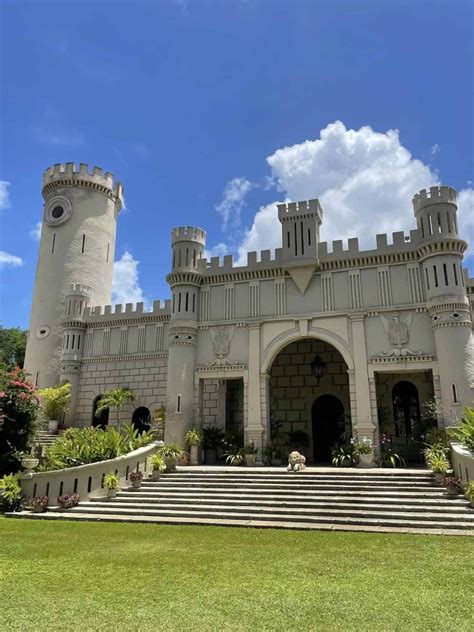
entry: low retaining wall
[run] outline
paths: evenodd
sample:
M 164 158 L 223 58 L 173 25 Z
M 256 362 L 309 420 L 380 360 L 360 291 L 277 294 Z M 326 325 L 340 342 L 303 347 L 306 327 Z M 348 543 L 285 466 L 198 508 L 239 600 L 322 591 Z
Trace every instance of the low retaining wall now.
M 451 460 L 453 469 L 456 476 L 459 477 L 464 485 L 469 481 L 474 481 L 474 453 L 469 450 L 460 443 L 452 442 L 451 445 Z
M 70 468 L 45 472 L 23 473 L 20 481 L 23 493 L 28 500 L 36 496 L 49 496 L 52 505 L 56 504 L 57 497 L 64 494 L 78 493 L 82 502 L 93 497 L 106 495 L 106 491 L 103 485 L 104 476 L 113 471 L 120 476 L 122 486 L 129 486 L 128 477 L 131 472 L 141 470 L 145 476 L 151 471 L 150 458 L 158 446 L 158 442 L 153 442 L 145 446 L 129 453 L 112 459 Z

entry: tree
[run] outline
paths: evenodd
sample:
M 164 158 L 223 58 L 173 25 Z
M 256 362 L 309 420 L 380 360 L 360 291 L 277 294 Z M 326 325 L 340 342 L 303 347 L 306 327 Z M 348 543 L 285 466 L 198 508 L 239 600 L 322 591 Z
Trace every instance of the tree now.
M 120 414 L 126 402 L 135 400 L 135 392 L 125 387 L 117 387 L 117 388 L 106 391 L 101 397 L 97 406 L 95 414 L 96 418 L 100 416 L 101 412 L 109 408 L 116 409 L 117 413 L 117 422 L 120 429 Z
M 17 327 L 13 328 L 4 328 L 0 326 L 0 361 L 4 364 L 7 369 L 12 369 L 17 366 L 23 368 L 25 355 L 27 339 L 27 331 Z

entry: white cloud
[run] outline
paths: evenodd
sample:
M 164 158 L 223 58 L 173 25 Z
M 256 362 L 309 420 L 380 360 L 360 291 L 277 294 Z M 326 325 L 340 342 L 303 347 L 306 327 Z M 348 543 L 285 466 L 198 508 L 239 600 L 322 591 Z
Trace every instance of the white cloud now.
M 229 248 L 226 243 L 221 242 L 214 246 L 210 249 L 206 249 L 204 252 L 204 257 L 207 259 L 218 256 L 221 257 L 229 254 Z
M 138 267 L 139 261 L 134 259 L 130 252 L 125 251 L 120 260 L 114 262 L 112 292 L 112 303 L 117 304 L 144 302 L 144 298 L 142 289 L 139 284 Z
M 457 196 L 458 212 L 458 225 L 460 236 L 463 239 L 468 242 L 471 248 L 474 243 L 474 188 L 460 190 Z
M 0 181 L 0 209 L 5 209 L 9 207 L 10 206 L 10 202 L 9 189 L 10 183 L 7 181 Z
M 437 155 L 440 151 L 440 146 L 436 143 L 431 147 L 430 152 L 432 156 Z
M 323 223 L 321 229 L 321 239 L 328 241 L 358 237 L 362 248 L 375 247 L 375 233 L 389 233 L 416 227 L 410 199 L 419 190 L 438 183 L 437 177 L 426 164 L 412 157 L 410 153 L 400 142 L 397 129 L 380 133 L 367 126 L 354 130 L 347 129 L 341 121 L 335 121 L 322 130 L 318 138 L 278 150 L 266 160 L 272 170 L 272 176 L 288 200 L 296 201 L 319 197 L 323 210 Z M 245 251 L 267 249 L 281 246 L 280 225 L 277 220 L 276 203 L 261 208 L 254 217 L 253 223 L 239 246 L 239 265 L 243 260 Z
M 245 198 L 248 193 L 255 185 L 244 177 L 237 177 L 227 182 L 224 191 L 222 201 L 215 207 L 217 211 L 223 218 L 222 229 L 226 230 L 229 224 L 232 229 L 240 225 L 241 210 L 245 202 Z
M 8 266 L 15 267 L 19 267 L 23 265 L 23 260 L 19 257 L 11 254 L 4 251 L 0 251 L 0 268 Z
M 29 235 L 33 240 L 38 241 L 39 241 L 41 237 L 42 223 L 40 220 L 36 225 L 30 229 Z

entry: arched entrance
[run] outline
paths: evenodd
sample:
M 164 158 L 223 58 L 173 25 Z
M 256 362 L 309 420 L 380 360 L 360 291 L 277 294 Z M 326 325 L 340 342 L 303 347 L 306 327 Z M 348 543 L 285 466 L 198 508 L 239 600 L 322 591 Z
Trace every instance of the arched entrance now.
M 140 433 L 147 432 L 150 428 L 150 420 L 151 418 L 149 409 L 145 407 L 138 407 L 134 412 L 132 416 L 132 424 L 136 430 Z
M 289 343 L 278 352 L 269 368 L 268 401 L 269 425 L 267 459 L 286 461 L 290 449 L 298 449 L 306 456 L 308 463 L 319 461 L 329 462 L 331 449 L 338 441 L 343 432 L 351 433 L 349 382 L 348 367 L 341 353 L 330 343 L 314 338 L 304 338 Z M 314 409 L 315 401 L 319 404 Z
M 340 400 L 335 395 L 322 395 L 315 400 L 312 407 L 313 458 L 315 463 L 329 463 L 331 459 L 331 451 L 333 447 L 339 443 L 345 430 L 344 407 Z
M 401 381 L 394 385 L 392 392 L 393 415 L 395 426 L 395 435 L 398 437 L 403 437 L 407 439 L 413 435 L 414 426 L 420 421 L 420 409 L 418 391 L 416 387 L 412 382 L 406 381 Z
M 109 410 L 108 408 L 101 411 L 98 417 L 96 413 L 98 405 L 103 395 L 98 395 L 94 400 L 93 404 L 92 419 L 92 426 L 95 427 L 105 428 L 108 424 L 109 420 Z

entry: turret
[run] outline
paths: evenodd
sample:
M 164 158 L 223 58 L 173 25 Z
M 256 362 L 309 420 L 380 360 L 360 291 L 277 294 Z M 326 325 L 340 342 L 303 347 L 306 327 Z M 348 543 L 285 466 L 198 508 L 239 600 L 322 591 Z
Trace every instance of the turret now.
M 322 216 L 323 212 L 319 202 L 316 198 L 311 200 L 278 205 L 278 217 L 282 227 L 282 247 L 284 260 L 297 260 L 303 263 L 307 260 L 313 261 L 318 259 L 319 228 L 322 222 Z
M 205 245 L 206 233 L 200 228 L 188 226 L 173 229 L 171 236 L 172 240 L 172 272 L 166 277 L 172 292 L 172 310 L 169 331 L 169 345 L 167 391 L 166 441 L 183 443 L 185 433 L 194 421 L 193 416 L 195 358 L 196 351 L 199 292 L 202 274 L 198 269 L 198 261 L 203 257 Z
M 472 395 L 469 386 L 467 353 L 472 332 L 471 317 L 462 268 L 462 260 L 467 244 L 459 238 L 457 219 L 456 190 L 447 186 L 432 186 L 429 191 L 423 190 L 414 196 L 413 203 L 414 211 L 422 241 L 418 251 L 427 301 L 427 305 L 431 320 L 439 363 L 442 406 L 447 416 L 446 423 L 450 423 L 461 414 L 463 405 L 471 405 Z
M 89 286 L 87 301 L 93 305 L 109 304 L 111 300 L 112 278 L 115 249 L 116 219 L 123 203 L 123 186 L 119 183 L 114 183 L 112 174 L 94 166 L 91 173 L 86 164 L 80 164 L 78 169 L 73 163 L 55 165 L 47 169 L 43 176 L 43 193 L 44 201 L 43 222 L 25 362 L 26 369 L 41 388 L 57 384 L 61 373 L 60 362 L 62 347 L 63 312 L 67 295 L 71 297 L 72 309 L 79 310 L 79 303 L 86 298 L 79 293 L 74 309 L 74 299 L 69 287 Z

